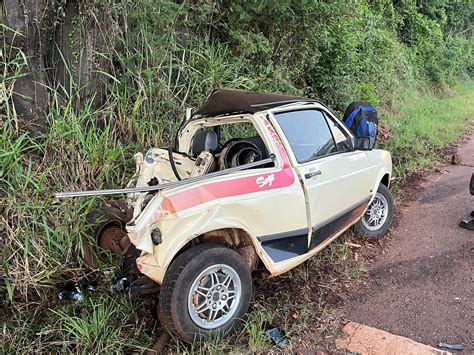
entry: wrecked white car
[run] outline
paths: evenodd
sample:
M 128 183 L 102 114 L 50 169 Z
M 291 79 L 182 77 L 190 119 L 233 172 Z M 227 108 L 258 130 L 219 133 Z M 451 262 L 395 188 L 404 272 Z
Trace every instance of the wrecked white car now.
M 325 106 L 313 100 L 298 97 L 227 90 L 215 90 L 208 97 L 202 107 L 186 119 L 179 132 L 173 149 L 151 149 L 144 155 L 136 154 L 137 175 L 125 189 L 58 194 L 59 197 L 123 193 L 128 193 L 127 205 L 113 207 L 96 215 L 104 217 L 95 231 L 99 244 L 105 248 L 122 252 L 135 270 L 135 282 L 146 290 L 150 282 L 160 286 L 158 313 L 161 324 L 183 340 L 192 341 L 195 337 L 228 330 L 245 314 L 249 306 L 252 290 L 252 274 L 274 276 L 292 269 L 320 251 L 352 225 L 359 233 L 372 238 L 382 236 L 388 229 L 393 219 L 393 199 L 388 189 L 392 170 L 390 152 L 373 148 L 374 139 L 356 136 Z

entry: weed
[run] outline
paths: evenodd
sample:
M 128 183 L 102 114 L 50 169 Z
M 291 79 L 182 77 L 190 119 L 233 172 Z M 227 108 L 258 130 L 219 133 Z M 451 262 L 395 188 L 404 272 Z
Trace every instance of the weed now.
M 120 352 L 130 348 L 142 348 L 151 343 L 151 339 L 143 336 L 143 322 L 135 320 L 135 309 L 139 308 L 138 304 L 133 304 L 126 298 L 103 295 L 98 297 L 86 298 L 85 302 L 73 304 L 50 302 L 51 307 L 55 303 L 54 308 L 37 308 L 32 312 L 23 312 L 15 313 L 4 325 L 3 333 L 4 337 L 2 352 L 9 353 L 13 351 L 18 352 L 33 352 L 40 348 L 46 351 L 59 352 L 90 353 L 91 351 L 112 352 Z M 141 343 L 137 342 L 138 338 Z
M 363 263 L 357 263 L 355 267 L 351 268 L 350 274 L 353 281 L 357 283 L 360 282 L 365 271 L 365 268 Z
M 450 97 L 423 91 L 428 85 L 425 77 L 448 82 L 466 76 L 469 54 L 466 39 L 452 35 L 440 44 L 439 30 L 428 16 L 406 7 L 398 14 L 391 4 L 380 1 L 370 5 L 361 1 L 349 11 L 343 1 L 336 4 L 295 2 L 291 6 L 281 0 L 274 6 L 264 2 L 257 6 L 252 2 L 186 2 L 136 0 L 114 2 L 114 9 L 121 12 L 122 27 L 113 54 L 114 69 L 109 75 L 108 95 L 102 107 L 96 108 L 79 96 L 80 88 L 69 78 L 70 87 L 50 88 L 52 108 L 48 118 L 49 128 L 44 136 L 36 138 L 20 131 L 13 100 L 15 82 L 26 73 L 27 55 L 12 46 L 0 46 L 0 223 L 1 261 L 0 290 L 2 333 L 1 352 L 121 352 L 148 348 L 161 330 L 153 320 L 143 325 L 154 299 L 134 301 L 104 291 L 117 266 L 117 259 L 108 257 L 92 275 L 101 278 L 103 294 L 77 304 L 58 303 L 55 289 L 66 280 L 79 280 L 93 273 L 83 266 L 83 244 L 93 244 L 85 217 L 95 204 L 102 202 L 96 198 L 57 202 L 53 192 L 124 186 L 133 172 L 133 152 L 171 144 L 186 107 L 196 107 L 214 86 L 298 94 L 305 93 L 319 98 L 340 112 L 351 99 L 359 98 L 379 102 L 383 109 L 381 119 L 389 124 L 392 135 L 383 145 L 392 152 L 396 177 L 403 178 L 409 173 L 434 164 L 441 151 L 465 132 L 474 113 L 473 101 L 474 85 L 469 81 L 453 88 Z M 303 333 L 315 330 L 323 336 L 333 331 L 340 315 L 327 301 L 328 294 L 338 292 L 345 284 L 363 279 L 364 265 L 353 261 L 351 250 L 340 241 L 285 275 L 255 282 L 254 306 L 237 332 L 190 345 L 173 338 L 169 351 L 206 353 L 275 351 L 264 332 L 265 323 L 271 322 L 285 329 L 293 341 Z M 468 12 L 461 3 L 446 9 L 446 28 L 454 29 L 462 23 L 461 15 Z M 397 36 L 402 26 L 416 24 L 419 17 L 424 31 L 418 34 L 415 28 L 403 27 L 403 41 Z M 442 61 L 442 71 L 436 71 L 436 61 Z M 426 69 L 420 62 L 430 59 Z M 0 24 L 1 31 L 11 30 Z
M 474 118 L 474 108 L 472 101 L 474 89 L 471 81 L 455 86 L 452 90 L 452 95 L 448 97 L 439 96 L 432 93 L 421 93 L 417 91 L 408 90 L 403 94 L 399 105 L 400 111 L 393 115 L 382 115 L 381 119 L 386 120 L 391 128 L 391 138 L 384 144 L 384 148 L 392 152 L 395 176 L 399 178 L 405 178 L 408 173 L 414 172 L 424 167 L 434 166 L 445 148 L 456 141 L 464 133 L 469 130 L 469 122 Z
M 271 347 L 270 339 L 265 333 L 266 328 L 271 324 L 273 317 L 271 313 L 266 309 L 262 307 L 256 306 L 251 312 L 248 316 L 245 322 L 245 330 L 248 334 L 249 337 L 248 344 L 250 351 L 255 352 L 261 352 L 267 350 Z
M 91 301 L 90 306 L 85 312 L 81 312 L 80 316 L 70 314 L 62 310 L 52 312 L 59 317 L 53 330 L 64 335 L 64 345 L 66 349 L 72 346 L 82 352 L 88 352 L 93 350 L 100 352 L 110 352 L 119 349 L 121 345 L 118 329 L 111 322 L 117 312 L 114 306 L 109 302 L 103 302 L 95 303 Z

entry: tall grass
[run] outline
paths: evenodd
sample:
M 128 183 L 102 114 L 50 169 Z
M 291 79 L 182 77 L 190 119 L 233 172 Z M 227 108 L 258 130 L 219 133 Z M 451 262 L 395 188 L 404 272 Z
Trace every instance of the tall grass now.
M 153 298 L 143 301 L 109 293 L 107 287 L 116 270 L 117 260 L 109 257 L 95 271 L 84 267 L 83 244 L 88 243 L 94 246 L 85 217 L 93 206 L 103 201 L 95 198 L 58 201 L 52 196 L 58 191 L 94 189 L 123 186 L 133 172 L 133 152 L 170 144 L 187 106 L 196 107 L 210 90 L 218 86 L 233 88 L 271 90 L 280 87 L 294 94 L 301 90 L 289 78 L 291 73 L 285 65 L 258 71 L 248 65 L 253 55 L 243 60 L 226 44 L 209 35 L 193 36 L 176 30 L 186 14 L 181 5 L 147 0 L 143 9 L 128 8 L 130 2 L 121 2 L 122 10 L 126 14 L 114 56 L 117 66 L 109 76 L 109 94 L 103 106 L 95 109 L 89 102 L 80 102 L 80 91 L 71 78 L 69 87 L 51 90 L 51 111 L 48 117 L 49 128 L 44 136 L 35 139 L 18 129 L 18 120 L 12 101 L 15 82 L 22 74 L 27 59 L 21 51 L 1 52 L 0 113 L 0 294 L 1 352 L 120 352 L 132 348 L 141 350 L 150 346 L 161 330 L 149 314 Z M 173 338 L 171 350 L 196 352 L 247 351 L 266 351 L 274 349 L 264 334 L 265 324 L 272 321 L 283 325 L 292 337 L 316 323 L 319 334 L 332 329 L 338 318 L 323 301 L 327 289 L 319 287 L 320 283 L 333 288 L 340 282 L 360 279 L 363 269 L 353 265 L 351 252 L 343 245 L 337 244 L 285 276 L 257 283 L 255 295 L 256 304 L 237 333 L 190 346 Z M 439 150 L 457 139 L 474 113 L 474 84 L 467 83 L 454 89 L 450 98 L 409 91 L 397 105 L 400 112 L 386 116 L 392 131 L 392 137 L 385 146 L 393 152 L 396 171 L 399 176 L 433 163 Z M 57 290 L 65 281 L 82 279 L 86 277 L 98 278 L 100 293 L 79 304 L 61 303 L 57 298 Z M 289 284 L 302 290 L 298 300 L 284 296 Z M 375 89 L 366 84 L 361 90 L 375 96 Z M 291 57 L 287 51 L 286 56 L 291 64 Z M 145 320 L 153 325 L 144 327 Z
M 408 174 L 426 167 L 432 167 L 444 157 L 444 149 L 456 141 L 471 128 L 470 122 L 474 121 L 474 82 L 468 81 L 457 85 L 447 91 L 440 93 L 418 91 L 410 89 L 402 93 L 400 100 L 397 106 L 398 112 L 381 116 L 381 120 L 386 120 L 391 130 L 391 134 L 384 147 L 392 152 L 392 156 L 394 163 L 396 177 L 404 178 Z
M 30 310 L 24 309 L 20 312 L 14 313 L 7 322 L 3 325 L 0 349 L 1 353 L 29 353 L 41 351 L 48 351 L 86 354 L 91 353 L 119 353 L 130 349 L 143 350 L 152 344 L 152 339 L 143 331 L 144 325 L 137 312 L 140 308 L 140 304 L 134 304 L 126 297 L 112 297 L 108 295 L 97 295 L 86 298 L 83 303 L 69 304 L 60 304 L 53 300 L 43 308 L 35 307 Z
M 150 317 L 149 305 L 134 301 L 126 302 L 127 296 L 109 294 L 106 289 L 117 268 L 117 259 L 104 259 L 97 270 L 91 270 L 84 266 L 84 244 L 90 244 L 95 249 L 86 220 L 87 213 L 100 201 L 96 198 L 56 201 L 53 193 L 60 191 L 94 189 L 123 186 L 133 173 L 133 154 L 137 151 L 168 144 L 173 136 L 187 106 L 201 100 L 213 86 L 248 88 L 248 80 L 239 73 L 239 64 L 227 61 L 229 56 L 225 45 L 217 45 L 206 39 L 195 38 L 192 46 L 182 46 L 170 40 L 164 48 L 156 48 L 149 43 L 149 35 L 142 37 L 129 37 L 124 34 L 120 39 L 126 48 L 133 48 L 138 43 L 142 50 L 137 52 L 115 52 L 116 58 L 122 71 L 112 72 L 108 99 L 101 108 L 93 108 L 89 102 L 81 102 L 80 89 L 71 76 L 68 87 L 51 88 L 51 111 L 48 117 L 48 130 L 43 137 L 33 138 L 19 130 L 16 113 L 12 104 L 15 80 L 19 78 L 26 63 L 26 58 L 17 48 L 15 57 L 2 56 L 0 109 L 0 222 L 1 244 L 0 293 L 2 305 L 0 320 L 3 341 L 0 349 L 2 353 L 44 351 L 88 353 L 122 351 L 130 347 L 136 349 L 152 346 L 153 327 L 142 333 L 143 319 Z M 104 296 L 93 296 L 86 303 L 75 305 L 61 303 L 57 298 L 57 289 L 67 281 L 93 277 L 100 280 L 99 287 Z M 216 339 L 213 344 L 210 340 L 202 349 L 218 349 L 221 341 Z M 142 311 L 139 317 L 134 310 Z M 129 38 L 139 42 L 130 43 Z

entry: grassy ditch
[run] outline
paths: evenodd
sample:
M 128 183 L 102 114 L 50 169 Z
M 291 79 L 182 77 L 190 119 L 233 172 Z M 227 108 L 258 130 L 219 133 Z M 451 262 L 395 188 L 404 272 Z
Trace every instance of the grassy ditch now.
M 407 174 L 415 172 L 427 167 L 433 167 L 444 155 L 444 150 L 459 139 L 462 135 L 470 129 L 470 124 L 474 119 L 474 85 L 471 80 L 458 85 L 441 93 L 425 92 L 425 93 L 414 90 L 407 90 L 400 96 L 399 110 L 382 116 L 381 120 L 387 122 L 390 128 L 390 137 L 383 146 L 392 153 L 395 175 L 400 178 L 405 178 Z
M 98 110 L 87 107 L 77 112 L 67 105 L 57 106 L 52 114 L 48 134 L 41 140 L 35 140 L 26 135 L 16 133 L 14 114 L 3 116 L 0 138 L 0 232 L 2 247 L 0 286 L 1 307 L 0 318 L 2 337 L 0 352 L 118 352 L 134 349 L 141 351 L 151 346 L 162 331 L 154 314 L 157 299 L 152 296 L 131 299 L 126 295 L 112 294 L 108 288 L 119 261 L 111 255 L 104 254 L 104 262 L 98 270 L 90 271 L 83 266 L 81 244 L 90 240 L 85 219 L 86 214 L 98 200 L 87 199 L 59 202 L 52 197 L 55 191 L 123 186 L 133 171 L 132 155 L 140 145 L 116 132 L 123 132 L 120 121 L 112 120 L 113 104 Z M 188 345 L 176 339 L 171 340 L 168 350 L 182 352 L 269 351 L 277 350 L 266 337 L 264 331 L 265 325 L 274 324 L 284 329 L 292 342 L 290 350 L 299 351 L 316 348 L 319 343 L 331 341 L 341 319 L 337 309 L 344 295 L 355 285 L 363 281 L 365 260 L 359 248 L 351 248 L 343 242 L 350 241 L 363 244 L 363 250 L 377 250 L 377 244 L 362 242 L 349 232 L 321 253 L 290 272 L 275 278 L 255 281 L 252 306 L 241 327 L 224 338 Z M 396 106 L 400 110 L 383 114 L 381 119 L 390 126 L 389 138 L 383 142 L 384 147 L 392 151 L 397 177 L 404 178 L 408 174 L 436 163 L 444 149 L 458 139 L 469 127 L 469 122 L 474 116 L 474 82 L 465 82 L 442 94 L 423 93 L 410 91 L 401 96 Z M 65 282 L 85 278 L 98 280 L 98 290 L 88 295 L 83 302 L 59 301 L 57 295 L 58 287 Z

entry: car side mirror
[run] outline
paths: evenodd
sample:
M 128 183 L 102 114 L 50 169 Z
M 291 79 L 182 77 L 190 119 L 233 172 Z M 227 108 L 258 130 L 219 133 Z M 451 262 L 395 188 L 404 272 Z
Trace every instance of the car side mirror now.
M 354 137 L 354 150 L 371 150 L 374 148 L 375 140 L 374 140 L 369 137 Z

